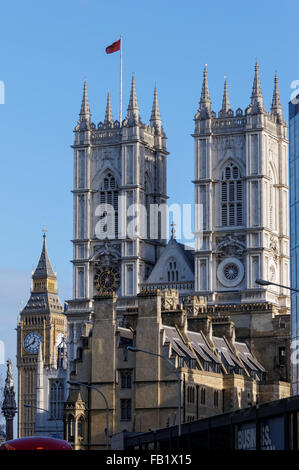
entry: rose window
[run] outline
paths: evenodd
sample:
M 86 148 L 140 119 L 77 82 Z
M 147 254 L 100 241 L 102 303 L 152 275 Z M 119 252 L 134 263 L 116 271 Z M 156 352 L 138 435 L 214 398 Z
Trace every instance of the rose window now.
M 229 280 L 233 280 L 237 278 L 239 271 L 239 269 L 237 265 L 233 263 L 228 263 L 224 268 L 223 273 L 224 271 L 224 276 Z

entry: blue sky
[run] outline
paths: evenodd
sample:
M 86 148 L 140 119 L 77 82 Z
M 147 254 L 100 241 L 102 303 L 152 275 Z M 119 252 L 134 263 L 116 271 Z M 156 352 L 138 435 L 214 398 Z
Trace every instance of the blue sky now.
M 61 301 L 70 298 L 72 281 L 71 263 L 72 253 L 72 155 L 73 129 L 77 121 L 82 95 L 83 79 L 87 78 L 89 99 L 93 120 L 97 123 L 104 118 L 107 89 L 110 88 L 114 119 L 119 116 L 119 53 L 106 55 L 104 48 L 123 35 L 124 87 L 123 110 L 127 108 L 132 72 L 135 72 L 138 101 L 143 121 L 149 122 L 155 83 L 158 88 L 161 115 L 168 140 L 168 192 L 171 202 L 193 202 L 193 143 L 192 139 L 193 119 L 200 98 L 203 68 L 207 62 L 209 86 L 213 109 L 218 112 L 222 100 L 224 76 L 228 79 L 231 109 L 246 108 L 250 101 L 255 59 L 258 59 L 265 106 L 269 109 L 272 97 L 274 73 L 277 69 L 284 114 L 287 119 L 287 106 L 292 90 L 289 86 L 293 80 L 299 80 L 298 39 L 298 2 L 289 0 L 270 0 L 245 2 L 235 1 L 168 0 L 136 1 L 71 0 L 43 2 L 37 0 L 17 1 L 1 2 L 0 21 L 0 80 L 5 83 L 5 104 L 0 106 L 1 208 L 0 307 L 0 339 L 5 340 L 7 356 L 15 362 L 16 322 L 21 301 L 26 302 L 29 296 L 31 272 L 38 260 L 42 244 L 42 225 L 46 224 L 48 231 L 48 248 L 51 261 L 58 274 L 58 283 Z

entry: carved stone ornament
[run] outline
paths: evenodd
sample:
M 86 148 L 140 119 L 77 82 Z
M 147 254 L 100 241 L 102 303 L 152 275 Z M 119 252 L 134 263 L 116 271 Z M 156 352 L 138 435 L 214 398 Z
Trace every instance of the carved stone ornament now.
M 276 262 L 278 259 L 279 253 L 278 246 L 277 242 L 273 236 L 272 235 L 270 239 L 269 248 L 270 248 L 273 259 Z
M 216 249 L 216 252 L 219 258 L 224 258 L 229 256 L 240 257 L 241 257 L 246 249 L 246 247 L 244 243 L 230 235 L 227 235 L 225 238 L 220 241 L 219 242 Z

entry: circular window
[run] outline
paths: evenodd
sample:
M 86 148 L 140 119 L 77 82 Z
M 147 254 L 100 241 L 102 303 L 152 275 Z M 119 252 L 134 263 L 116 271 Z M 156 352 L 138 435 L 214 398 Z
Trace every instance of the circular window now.
M 234 287 L 238 285 L 242 280 L 244 276 L 244 267 L 242 263 L 236 258 L 226 258 L 225 260 L 221 261 L 218 267 L 217 272 L 217 278 L 224 286 L 229 287 Z

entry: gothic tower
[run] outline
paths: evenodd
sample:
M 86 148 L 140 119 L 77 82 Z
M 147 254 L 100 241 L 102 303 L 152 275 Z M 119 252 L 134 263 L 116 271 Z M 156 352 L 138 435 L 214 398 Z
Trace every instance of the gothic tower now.
M 114 290 L 126 302 L 138 293 L 140 284 L 146 280 L 166 243 L 166 215 L 164 211 L 156 211 L 151 218 L 150 210 L 144 211 L 154 204 L 158 207 L 166 202 L 166 157 L 168 153 L 166 149 L 166 137 L 161 122 L 157 93 L 155 88 L 152 111 L 149 126 L 141 121 L 135 86 L 135 78 L 133 74 L 129 102 L 126 116 L 122 123 L 113 119 L 109 91 L 104 121 L 96 125 L 92 123 L 87 93 L 87 86 L 85 80 L 81 109 L 78 123 L 75 128 L 74 153 L 74 172 L 73 265 L 73 299 L 68 302 L 69 342 L 69 358 L 75 357 L 77 339 L 86 332 L 93 310 L 93 298 L 97 291 Z
M 21 312 L 17 328 L 17 356 L 18 378 L 18 437 L 22 437 L 29 436 L 34 434 L 34 430 L 36 410 L 36 388 L 37 362 L 40 343 L 44 364 L 47 368 L 53 363 L 53 359 L 56 355 L 56 347 L 61 341 L 62 337 L 66 335 L 67 324 L 65 315 L 57 293 L 56 282 L 56 275 L 53 270 L 48 256 L 46 242 L 46 236 L 44 232 L 42 250 L 38 264 L 32 276 L 32 285 L 30 297 L 25 307 Z M 31 405 L 24 408 L 24 404 Z
M 265 110 L 260 82 L 258 64 L 256 63 L 250 104 L 244 112 L 239 108 L 234 112 L 230 106 L 227 81 L 225 81 L 222 107 L 217 116 L 212 110 L 207 78 L 207 68 L 205 67 L 200 103 L 195 119 L 194 139 L 195 143 L 195 203 L 202 206 L 197 211 L 197 217 L 195 267 L 195 290 L 208 296 L 209 304 L 223 304 L 259 302 L 271 302 L 283 311 L 288 312 L 289 304 L 289 295 L 284 289 L 271 285 L 261 287 L 255 282 L 258 278 L 289 286 L 289 239 L 288 216 L 288 145 L 286 134 L 287 126 L 283 118 L 279 95 L 277 76 L 275 74 L 274 89 L 271 112 Z M 202 229 L 198 223 L 202 212 Z

